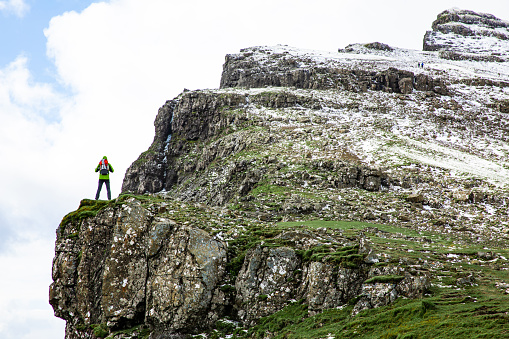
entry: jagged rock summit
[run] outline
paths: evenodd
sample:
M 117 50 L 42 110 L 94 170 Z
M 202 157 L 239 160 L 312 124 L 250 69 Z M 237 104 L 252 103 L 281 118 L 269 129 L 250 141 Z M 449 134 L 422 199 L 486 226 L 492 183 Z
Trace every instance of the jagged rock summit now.
M 467 60 L 505 62 L 509 61 L 509 22 L 498 18 L 490 14 L 478 13 L 471 11 L 454 8 L 445 11 L 439 14 L 432 25 L 432 31 L 426 32 L 423 43 L 423 51 L 441 51 L 440 55 L 445 58 L 455 60 Z
M 185 91 L 162 106 L 156 115 L 154 143 L 127 169 L 120 196 L 112 201 L 83 200 L 77 210 L 65 216 L 57 230 L 50 299 L 56 316 L 66 320 L 66 339 L 113 339 L 218 338 L 258 338 L 289 337 L 309 338 L 396 337 L 462 338 L 476 336 L 500 338 L 507 334 L 509 243 L 509 163 L 507 159 L 509 147 L 509 64 L 495 60 L 477 61 L 443 57 L 443 51 L 416 51 L 372 43 L 354 44 L 333 53 L 278 46 L 251 47 L 226 56 L 219 89 Z

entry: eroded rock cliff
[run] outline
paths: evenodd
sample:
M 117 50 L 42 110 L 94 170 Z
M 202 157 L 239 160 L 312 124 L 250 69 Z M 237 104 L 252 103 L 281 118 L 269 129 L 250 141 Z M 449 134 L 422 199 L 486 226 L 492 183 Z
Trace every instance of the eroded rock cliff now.
M 213 328 L 219 319 L 229 317 L 248 327 L 255 325 L 260 318 L 275 313 L 296 300 L 308 304 L 311 314 L 343 305 L 362 294 L 353 312 L 385 305 L 399 297 L 415 298 L 423 295 L 429 286 L 428 272 L 424 270 L 411 270 L 389 263 L 378 265 L 378 256 L 362 236 L 345 236 L 341 230 L 309 229 L 264 223 L 245 214 L 213 209 L 204 205 L 190 204 L 154 197 L 124 195 L 112 202 L 82 201 L 79 209 L 65 217 L 58 231 L 50 297 L 56 315 L 67 321 L 66 338 L 94 338 L 94 327 L 103 324 L 112 333 L 130 330 L 138 335 L 145 331 L 153 335 L 177 333 L 194 334 Z M 367 279 L 390 276 L 392 280 L 377 283 L 377 293 L 364 293 L 375 286 Z
M 440 51 L 440 56 L 447 59 L 456 60 L 468 60 L 498 62 L 508 62 L 507 51 L 509 47 L 509 22 L 498 18 L 493 15 L 484 13 L 477 13 L 473 11 L 456 9 L 450 9 L 439 14 L 432 25 L 432 31 L 426 32 L 423 42 L 423 51 Z

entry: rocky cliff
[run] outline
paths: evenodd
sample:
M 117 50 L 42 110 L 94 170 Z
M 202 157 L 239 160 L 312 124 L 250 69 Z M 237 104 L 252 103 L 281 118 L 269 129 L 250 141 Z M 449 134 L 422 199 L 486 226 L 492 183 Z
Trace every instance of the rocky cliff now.
M 421 51 L 406 50 L 378 43 L 350 45 L 336 53 L 302 50 L 286 46 L 252 47 L 226 57 L 219 90 L 186 91 L 164 104 L 156 115 L 154 143 L 127 170 L 123 184 L 123 194 L 111 202 L 83 200 L 78 209 L 65 217 L 58 228 L 50 300 L 57 316 L 67 321 L 66 338 L 110 338 L 235 337 L 394 337 L 401 335 L 450 338 L 481 335 L 503 338 L 507 317 L 509 217 L 506 209 L 509 201 L 508 124 L 509 65 L 497 59 L 445 58 L 443 52 L 432 48 Z M 445 35 L 443 26 L 456 19 L 470 25 L 488 25 L 499 32 L 505 22 L 490 16 L 454 10 L 442 13 L 432 27 Z
M 55 282 L 51 287 L 50 300 L 57 316 L 67 320 L 67 338 L 90 338 L 94 328 L 86 328 L 91 324 L 105 324 L 110 331 L 130 329 L 141 332 L 145 329 L 158 333 L 195 333 L 215 327 L 217 321 L 225 317 L 236 319 L 246 326 L 252 326 L 262 317 L 275 313 L 296 299 L 307 304 L 310 312 L 318 312 L 343 305 L 362 294 L 363 289 L 376 287 L 376 293 L 367 294 L 357 301 L 353 313 L 369 308 L 385 305 L 399 297 L 421 297 L 429 285 L 426 271 L 418 269 L 408 270 L 396 264 L 377 265 L 379 258 L 363 237 L 345 235 L 341 230 L 309 229 L 302 227 L 279 226 L 262 222 L 242 211 L 236 212 L 153 197 L 137 197 L 125 195 L 110 204 L 84 200 L 78 210 L 65 218 L 59 230 L 53 274 Z M 389 280 L 377 285 L 365 281 L 380 276 Z M 370 232 L 379 232 L 374 227 Z
M 508 62 L 507 51 L 509 47 L 509 22 L 498 18 L 491 14 L 477 13 L 472 11 L 455 9 L 450 9 L 439 14 L 432 25 L 432 31 L 426 32 L 423 43 L 423 49 L 426 51 L 440 51 L 440 56 L 444 58 L 456 60 L 469 60 L 499 62 Z

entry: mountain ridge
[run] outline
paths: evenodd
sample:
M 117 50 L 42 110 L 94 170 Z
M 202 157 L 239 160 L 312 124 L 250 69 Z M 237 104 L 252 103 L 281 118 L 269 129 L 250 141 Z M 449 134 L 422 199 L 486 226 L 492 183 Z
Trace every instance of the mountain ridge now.
M 156 115 L 154 143 L 127 170 L 119 198 L 109 202 L 82 200 L 78 209 L 66 216 L 58 227 L 50 299 L 56 315 L 66 320 L 66 339 L 112 338 L 231 337 L 243 338 L 302 337 L 308 338 L 404 336 L 446 338 L 485 335 L 504 337 L 507 320 L 509 283 L 504 277 L 508 268 L 509 220 L 506 209 L 509 202 L 509 121 L 509 64 L 496 58 L 450 58 L 443 50 L 413 51 L 377 43 L 349 45 L 335 53 L 305 50 L 282 45 L 250 47 L 226 56 L 219 89 L 185 91 L 162 106 Z M 451 9 L 437 16 L 436 32 L 443 24 L 467 15 L 501 24 L 495 17 Z M 468 55 L 478 52 L 453 50 Z

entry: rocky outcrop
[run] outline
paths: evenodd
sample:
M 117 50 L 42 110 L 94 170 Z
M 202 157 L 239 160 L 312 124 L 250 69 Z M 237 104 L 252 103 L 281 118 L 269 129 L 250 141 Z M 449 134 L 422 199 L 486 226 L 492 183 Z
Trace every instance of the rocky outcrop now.
M 338 52 L 343 53 L 362 53 L 364 48 L 365 49 L 369 49 L 379 51 L 391 52 L 395 49 L 386 44 L 378 42 L 371 42 L 373 43 L 361 44 L 351 44 L 347 46 L 343 49 L 338 49 Z
M 139 194 L 171 191 L 173 196 L 186 201 L 194 201 L 217 205 L 224 205 L 239 196 L 244 197 L 260 182 L 271 176 L 271 172 L 286 166 L 281 160 L 251 159 L 237 160 L 234 155 L 252 151 L 263 145 L 269 150 L 287 139 L 284 134 L 270 132 L 256 127 L 266 125 L 255 115 L 251 114 L 250 110 L 262 107 L 269 109 L 282 109 L 295 106 L 315 108 L 321 108 L 320 100 L 286 91 L 271 91 L 254 93 L 198 91 L 184 93 L 160 108 L 156 120 L 156 134 L 152 145 L 131 166 L 126 173 L 121 191 Z M 389 184 L 389 178 L 379 170 L 371 169 L 361 165 L 339 161 L 321 167 L 326 177 L 333 173 L 335 178 L 322 184 L 334 187 L 360 187 L 370 191 L 376 191 Z M 387 77 L 386 82 L 396 81 L 397 75 Z M 219 159 L 224 162 L 222 166 L 215 166 Z M 310 158 L 309 165 L 314 166 Z
M 232 55 L 227 55 L 221 79 L 220 88 L 227 88 L 238 87 L 249 88 L 278 87 L 293 87 L 307 89 L 326 89 L 339 88 L 354 91 L 365 91 L 368 87 L 367 85 L 374 74 L 361 69 L 352 72 L 345 69 L 323 67 L 312 63 L 303 67 L 299 60 L 285 53 L 265 55 L 266 51 L 261 48 L 253 48 L 241 50 L 240 54 Z M 361 77 L 363 81 L 356 80 L 355 77 Z M 262 59 L 259 58 L 261 53 Z
M 214 327 L 218 319 L 228 316 L 247 326 L 252 326 L 261 318 L 282 309 L 293 300 L 300 299 L 309 304 L 310 312 L 318 312 L 343 305 L 362 293 L 363 297 L 359 309 L 383 306 L 398 297 L 414 298 L 422 295 L 430 285 L 426 272 L 407 272 L 402 268 L 372 269 L 377 257 L 361 239 L 347 239 L 338 232 L 317 232 L 287 229 L 265 234 L 263 241 L 257 241 L 250 232 L 227 238 L 212 235 L 204 226 L 213 219 L 208 208 L 188 204 L 186 213 L 188 221 L 199 217 L 202 222 L 194 223 L 180 220 L 182 206 L 180 202 L 157 198 L 139 198 L 124 196 L 111 203 L 83 200 L 78 210 L 65 217 L 58 230 L 53 268 L 53 282 L 50 288 L 50 302 L 57 316 L 67 321 L 66 339 L 83 338 L 95 338 L 93 329 L 99 327 L 108 333 L 120 335 L 129 329 L 132 333 L 150 332 L 154 336 L 173 333 L 194 334 Z M 388 273 L 401 275 L 389 282 L 387 296 L 366 292 L 374 276 L 382 280 Z M 240 237 L 253 240 L 238 247 Z M 229 232 L 240 232 L 234 226 Z
M 160 108 L 155 121 L 155 136 L 152 144 L 148 150 L 140 155 L 127 171 L 123 182 L 122 191 L 135 192 L 139 194 L 157 192 L 166 189 L 179 182 L 179 172 L 175 162 L 182 155 L 190 152 L 188 141 L 200 141 L 205 142 L 209 140 L 223 129 L 232 123 L 232 115 L 222 114 L 225 109 L 234 109 L 245 103 L 245 97 L 233 94 L 221 96 L 204 92 L 187 92 L 175 99 L 167 102 L 164 106 Z M 196 165 L 187 168 L 188 171 L 193 171 Z
M 415 88 L 421 90 L 414 86 L 416 76 L 413 72 L 390 67 L 383 70 L 367 70 L 363 65 L 339 64 L 330 64 L 326 65 L 322 62 L 306 55 L 299 56 L 293 55 L 283 47 L 279 53 L 259 47 L 254 47 L 241 50 L 239 54 L 227 54 L 221 79 L 220 88 L 240 87 L 244 88 L 289 87 L 323 90 L 332 89 L 359 92 L 365 92 L 369 90 L 408 94 Z M 362 53 L 367 49 L 378 51 L 391 52 L 392 48 L 380 43 L 362 45 L 360 50 L 356 44 L 339 52 L 354 53 Z M 440 78 L 431 81 L 439 83 L 440 90 L 435 93 L 447 95 L 446 86 Z M 404 80 L 406 85 L 400 86 L 400 80 Z M 436 86 L 428 90 L 435 91 Z
M 170 219 L 156 217 L 155 213 L 142 206 L 140 201 L 128 198 L 121 204 L 105 207 L 94 217 L 76 221 L 64 220 L 58 231 L 53 269 L 53 283 L 50 288 L 50 302 L 55 311 L 55 315 L 67 321 L 66 338 L 92 338 L 88 330 L 90 324 L 105 324 L 112 331 L 135 327 L 144 324 L 148 324 L 159 331 L 184 331 L 196 328 L 197 321 L 205 327 L 210 326 L 217 319 L 209 313 L 212 308 L 221 307 L 216 304 L 217 295 L 221 293 L 219 282 L 223 279 L 227 257 L 225 243 L 217 240 L 201 229 L 180 224 Z M 83 201 L 74 216 L 91 206 L 98 207 L 90 201 Z M 164 208 L 164 204 L 157 207 L 157 212 Z
M 501 62 L 508 61 L 507 56 L 507 52 L 509 49 L 509 22 L 500 19 L 490 14 L 478 13 L 468 10 L 450 9 L 439 14 L 432 25 L 432 31 L 427 31 L 424 37 L 423 46 L 423 51 L 439 51 L 442 58 L 453 60 L 469 60 L 491 62 Z

